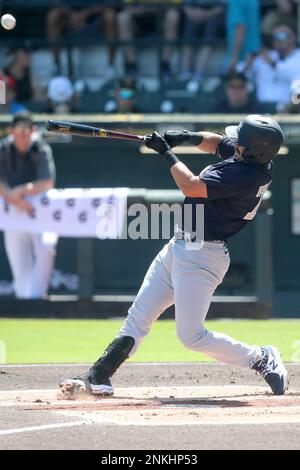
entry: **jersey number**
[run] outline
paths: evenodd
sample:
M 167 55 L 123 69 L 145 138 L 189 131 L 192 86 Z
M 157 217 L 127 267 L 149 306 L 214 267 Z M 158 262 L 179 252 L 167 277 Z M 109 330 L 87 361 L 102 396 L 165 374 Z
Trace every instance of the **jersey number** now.
M 260 198 L 259 199 L 258 203 L 252 211 L 247 213 L 244 218 L 244 220 L 252 220 L 255 216 L 262 201 L 264 193 L 266 192 L 271 183 L 271 182 L 259 187 L 256 197 Z

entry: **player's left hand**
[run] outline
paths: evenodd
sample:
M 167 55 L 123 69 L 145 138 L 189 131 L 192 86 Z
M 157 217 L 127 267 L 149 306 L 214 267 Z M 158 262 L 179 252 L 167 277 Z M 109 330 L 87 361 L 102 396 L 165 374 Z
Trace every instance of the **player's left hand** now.
M 171 148 L 167 142 L 160 134 L 155 131 L 151 134 L 147 134 L 144 138 L 144 142 L 147 147 L 150 148 L 163 155 L 168 151 L 172 149 Z

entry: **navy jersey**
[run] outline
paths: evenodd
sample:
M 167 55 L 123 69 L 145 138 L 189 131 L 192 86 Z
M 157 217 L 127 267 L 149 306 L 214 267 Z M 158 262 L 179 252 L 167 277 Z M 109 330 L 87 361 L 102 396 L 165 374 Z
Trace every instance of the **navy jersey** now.
M 233 143 L 226 136 L 221 140 L 216 155 L 222 159 L 222 161 L 206 168 L 200 173 L 200 177 L 207 185 L 208 198 L 193 198 L 187 197 L 183 205 L 192 204 L 192 224 L 193 232 L 196 232 L 196 208 L 197 204 L 204 204 L 204 238 L 206 241 L 225 240 L 239 232 L 249 221 L 253 219 L 258 209 L 264 193 L 268 188 L 272 180 L 273 166 L 273 162 L 270 161 L 264 164 L 253 164 L 237 161 L 234 156 L 235 148 Z M 187 230 L 191 226 L 187 222 L 183 224 L 183 229 Z

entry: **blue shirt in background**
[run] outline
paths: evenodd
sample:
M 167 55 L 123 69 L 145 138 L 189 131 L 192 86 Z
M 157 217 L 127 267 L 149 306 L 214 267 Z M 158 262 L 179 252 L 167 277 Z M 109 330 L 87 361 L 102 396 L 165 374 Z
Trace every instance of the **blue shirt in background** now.
M 233 48 L 236 26 L 240 25 L 244 25 L 246 29 L 244 42 L 239 59 L 239 61 L 245 60 L 248 54 L 257 52 L 261 48 L 260 33 L 260 12 L 258 0 L 228 0 L 227 15 L 226 23 L 228 51 L 227 63 L 230 59 Z

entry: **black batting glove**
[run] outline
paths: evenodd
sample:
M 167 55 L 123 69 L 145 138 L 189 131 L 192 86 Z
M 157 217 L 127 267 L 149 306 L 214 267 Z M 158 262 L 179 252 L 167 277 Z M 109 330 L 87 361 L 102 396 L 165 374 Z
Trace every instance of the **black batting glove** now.
M 179 131 L 167 130 L 162 134 L 164 138 L 167 142 L 171 148 L 178 146 L 179 146 L 184 142 L 188 140 L 189 133 L 187 130 Z
M 168 130 L 163 133 L 164 138 L 170 146 L 172 148 L 180 145 L 185 142 L 187 142 L 193 145 L 197 146 L 201 144 L 203 140 L 203 136 L 201 132 L 191 132 L 186 130 L 180 131 L 176 131 Z
M 144 138 L 144 142 L 147 147 L 152 149 L 162 155 L 163 155 L 167 154 L 165 153 L 171 150 L 170 146 L 164 138 L 160 134 L 155 131 L 151 134 L 147 134 Z
M 173 152 L 171 148 L 164 138 L 159 134 L 156 132 L 151 133 L 153 134 L 149 134 L 144 137 L 144 141 L 146 146 L 154 150 L 165 157 L 167 161 L 170 166 L 171 167 L 177 163 L 181 162 Z

